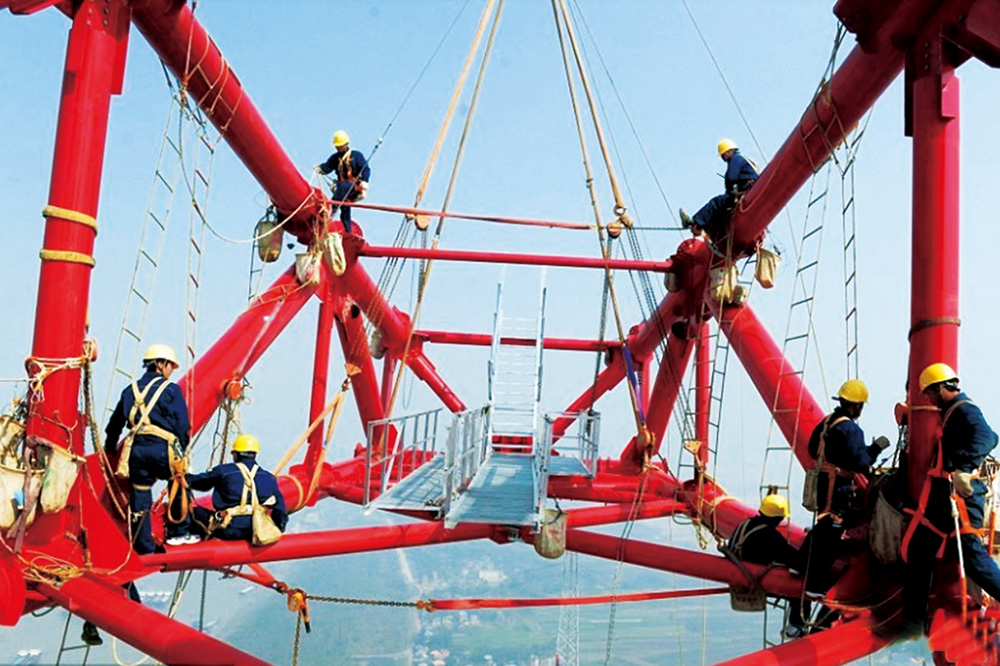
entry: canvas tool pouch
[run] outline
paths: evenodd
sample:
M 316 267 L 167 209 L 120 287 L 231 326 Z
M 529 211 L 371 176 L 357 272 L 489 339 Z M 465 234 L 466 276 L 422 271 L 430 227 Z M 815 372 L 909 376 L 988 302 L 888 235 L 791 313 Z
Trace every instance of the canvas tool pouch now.
M 297 281 L 304 286 L 314 285 L 319 283 L 321 275 L 320 263 L 318 253 L 310 252 L 306 252 L 297 254 L 295 268 Z
M 887 499 L 884 492 L 880 492 L 876 500 L 869 532 L 869 543 L 873 552 L 878 560 L 885 564 L 893 564 L 898 562 L 905 521 L 903 512 Z
M 257 249 L 260 260 L 264 263 L 273 263 L 279 258 L 282 248 L 282 231 L 278 228 L 278 224 L 271 220 L 264 219 L 259 221 L 256 226 L 254 235 L 257 242 Z
M 547 509 L 545 513 L 545 519 L 534 541 L 534 550 L 541 556 L 548 559 L 557 559 L 565 553 L 566 533 L 566 513 L 553 509 Z
M 762 246 L 758 250 L 755 271 L 755 278 L 760 285 L 766 289 L 772 288 L 776 282 L 778 265 L 780 258 L 779 254 Z
M 54 444 L 42 441 L 40 444 L 48 451 L 44 474 L 42 482 L 40 501 L 41 507 L 44 513 L 55 513 L 66 507 L 69 494 L 76 480 L 80 466 L 83 462 L 82 458 Z
M 257 496 L 254 478 L 258 469 L 257 464 L 249 471 L 243 463 L 237 463 L 237 466 L 244 478 L 244 487 L 240 505 L 234 511 L 241 512 L 233 515 L 240 515 L 246 511 L 246 507 L 251 507 L 252 530 L 252 543 L 256 546 L 264 546 L 272 544 L 279 540 L 282 534 L 275 524 L 264 506 L 259 503 Z
M 732 585 L 729 587 L 730 595 L 731 609 L 735 611 L 748 612 L 757 612 L 764 611 L 766 606 L 766 596 L 762 588 L 758 586 L 751 587 L 737 586 Z
M 343 247 L 343 242 L 341 234 L 332 231 L 321 243 L 322 247 L 323 259 L 334 275 L 339 276 L 343 275 L 346 269 L 346 260 Z

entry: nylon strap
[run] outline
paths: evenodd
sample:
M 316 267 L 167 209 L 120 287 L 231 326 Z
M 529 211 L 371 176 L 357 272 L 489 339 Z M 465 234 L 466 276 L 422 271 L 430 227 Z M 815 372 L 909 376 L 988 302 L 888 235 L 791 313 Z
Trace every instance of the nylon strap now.
M 825 425 L 821 433 L 816 464 L 820 470 L 827 473 L 827 490 L 825 502 L 821 511 L 817 512 L 820 515 L 830 514 L 835 483 L 835 479 L 838 474 L 844 476 L 839 468 L 827 462 L 825 456 L 826 437 L 830 429 L 843 422 L 849 420 L 847 416 L 841 416 L 831 422 L 827 416 Z
M 38 253 L 41 259 L 47 261 L 58 261 L 83 264 L 92 267 L 96 264 L 95 260 L 92 256 L 82 253 L 70 251 L 43 249 Z
M 96 218 L 81 212 L 55 206 L 48 205 L 43 208 L 42 213 L 43 217 L 50 218 L 55 218 L 85 225 L 93 229 L 96 235 L 98 228 Z

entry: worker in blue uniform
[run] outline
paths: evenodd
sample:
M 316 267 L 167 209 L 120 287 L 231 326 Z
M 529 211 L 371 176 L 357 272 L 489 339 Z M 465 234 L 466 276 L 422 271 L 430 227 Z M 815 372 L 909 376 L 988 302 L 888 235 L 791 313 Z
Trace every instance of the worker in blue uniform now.
M 797 573 L 804 569 L 800 551 L 791 545 L 784 534 L 779 531 L 779 527 L 790 515 L 788 500 L 772 487 L 760 503 L 758 515 L 748 518 L 739 524 L 730 536 L 727 545 L 728 551 L 741 560 L 755 564 L 766 565 L 776 564 L 784 566 Z M 795 638 L 803 635 L 807 632 L 803 611 L 803 602 L 798 598 L 791 598 L 789 602 L 789 612 L 788 623 L 782 632 L 789 638 Z M 808 601 L 805 609 L 808 616 Z
M 940 445 L 935 452 L 932 469 L 925 482 L 926 486 L 902 545 L 903 555 L 907 562 L 902 631 L 914 634 L 924 629 L 927 618 L 928 602 L 936 559 L 944 555 L 946 542 L 954 537 L 955 521 L 952 503 L 959 517 L 961 535 L 960 539 L 965 575 L 995 600 L 1000 600 L 1000 568 L 992 559 L 982 541 L 982 531 L 987 487 L 980 475 L 980 469 L 989 453 L 997 446 L 998 436 L 987 423 L 979 407 L 960 389 L 958 376 L 948 364 L 936 363 L 924 368 L 919 377 L 920 389 L 941 412 L 942 424 Z M 920 519 L 920 512 L 931 527 Z
M 759 177 L 756 167 L 740 153 L 737 144 L 730 139 L 723 139 L 718 142 L 718 152 L 720 157 L 727 165 L 725 176 L 725 192 L 710 199 L 693 217 L 689 216 L 681 208 L 679 212 L 683 226 L 692 228 L 697 232 L 703 229 L 715 244 L 719 245 L 723 237 L 730 216 L 742 196 L 746 193 Z
M 132 486 L 130 505 L 133 523 L 135 551 L 141 555 L 156 551 L 149 514 L 152 507 L 152 487 L 157 480 L 170 480 L 173 476 L 170 462 L 178 463 L 184 456 L 189 445 L 190 427 L 188 411 L 182 391 L 168 379 L 179 366 L 175 351 L 167 345 L 155 344 L 146 349 L 143 359 L 145 374 L 124 390 L 106 427 L 105 449 L 111 455 L 117 450 L 123 430 L 128 429 L 122 444 L 121 457 L 127 457 L 128 476 Z M 178 492 L 169 506 L 165 528 L 166 544 L 171 546 L 197 542 L 199 537 L 190 534 L 190 518 L 185 510 L 186 500 L 183 492 Z
M 363 153 L 350 148 L 348 134 L 343 130 L 339 130 L 334 133 L 332 140 L 335 151 L 326 161 L 316 166 L 315 171 L 323 176 L 334 172 L 336 180 L 332 196 L 335 201 L 361 201 L 367 193 L 370 176 L 370 169 Z M 351 233 L 352 228 L 351 215 L 351 207 L 347 205 L 340 205 L 340 217 L 345 233 Z
M 260 448 L 257 438 L 248 434 L 241 434 L 234 440 L 232 451 L 233 462 L 221 464 L 204 473 L 188 475 L 188 483 L 193 490 L 212 491 L 212 509 L 198 506 L 193 507 L 195 529 L 214 538 L 225 540 L 242 540 L 251 541 L 253 537 L 252 516 L 253 497 L 249 494 L 255 489 L 258 504 L 267 508 L 276 527 L 283 532 L 287 526 L 288 516 L 285 502 L 275 477 L 255 461 Z
M 867 387 L 862 380 L 852 379 L 843 383 L 835 397 L 839 404 L 833 412 L 820 421 L 811 434 L 808 446 L 810 455 L 823 461 L 817 481 L 816 494 L 817 500 L 816 521 L 801 548 L 806 565 L 806 592 L 812 596 L 821 596 L 835 583 L 832 568 L 841 551 L 841 544 L 845 528 L 852 527 L 859 518 L 859 510 L 863 505 L 863 499 L 855 482 L 856 474 L 870 475 L 873 464 L 890 443 L 887 437 L 881 436 L 866 445 L 864 433 L 857 422 L 869 397 Z

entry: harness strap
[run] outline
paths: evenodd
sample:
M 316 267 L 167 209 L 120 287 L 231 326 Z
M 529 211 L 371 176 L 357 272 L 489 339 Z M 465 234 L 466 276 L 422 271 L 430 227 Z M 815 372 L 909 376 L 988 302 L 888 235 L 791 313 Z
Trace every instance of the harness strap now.
M 964 498 L 960 495 L 956 493 L 952 493 L 952 497 L 955 499 L 959 515 L 960 525 L 959 534 L 970 534 L 974 535 L 978 538 L 982 539 L 986 533 L 985 528 L 976 528 L 972 526 L 969 518 L 967 506 Z
M 355 180 L 351 162 L 352 154 L 352 150 L 350 148 L 339 158 L 337 171 L 339 179 L 348 181 L 353 183 Z
M 831 421 L 827 416 L 824 427 L 821 433 L 820 438 L 816 463 L 821 471 L 826 473 L 827 477 L 827 489 L 825 501 L 822 509 L 818 514 L 829 514 L 831 508 L 834 490 L 836 476 L 840 475 L 846 477 L 852 476 L 849 472 L 844 472 L 839 468 L 826 461 L 825 454 L 826 439 L 830 430 L 837 425 L 845 421 L 850 420 L 845 416 L 841 416 Z

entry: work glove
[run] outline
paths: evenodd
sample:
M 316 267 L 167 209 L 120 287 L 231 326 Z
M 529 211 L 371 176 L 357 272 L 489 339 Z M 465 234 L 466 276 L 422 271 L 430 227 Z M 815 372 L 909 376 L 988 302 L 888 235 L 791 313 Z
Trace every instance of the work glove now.
M 891 445 L 890 441 L 887 437 L 883 436 L 879 436 L 873 440 L 873 444 L 883 451 Z
M 314 168 L 315 173 L 316 173 L 320 175 L 324 175 L 322 169 L 321 165 L 315 165 Z
M 366 195 L 369 186 L 366 181 L 359 181 L 356 187 L 357 193 L 356 202 L 364 199 Z
M 973 496 L 972 475 L 969 473 L 958 471 L 952 472 L 952 481 L 954 490 L 963 498 L 967 498 Z

